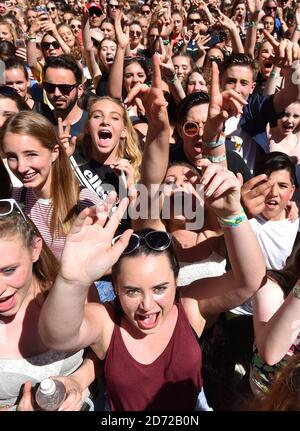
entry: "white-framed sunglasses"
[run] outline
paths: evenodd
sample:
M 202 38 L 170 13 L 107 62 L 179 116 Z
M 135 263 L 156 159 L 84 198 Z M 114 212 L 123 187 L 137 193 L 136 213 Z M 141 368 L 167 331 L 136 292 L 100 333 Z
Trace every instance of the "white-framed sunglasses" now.
M 0 199 L 0 217 L 9 215 L 9 214 L 13 213 L 14 209 L 15 208 L 21 215 L 26 222 L 28 221 L 27 218 L 24 213 L 20 206 L 16 201 L 15 199 Z

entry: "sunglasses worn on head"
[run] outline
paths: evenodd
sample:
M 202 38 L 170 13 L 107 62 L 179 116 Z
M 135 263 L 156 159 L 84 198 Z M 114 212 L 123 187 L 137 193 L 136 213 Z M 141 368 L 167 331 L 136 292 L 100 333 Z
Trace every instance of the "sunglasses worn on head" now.
M 127 255 L 135 251 L 140 245 L 143 240 L 146 244 L 150 249 L 157 251 L 163 251 L 167 249 L 171 244 L 171 236 L 167 232 L 163 231 L 150 231 L 143 236 L 133 233 L 129 241 L 128 245 L 124 251 L 123 254 Z M 121 235 L 119 235 L 113 239 L 112 244 L 114 244 L 120 239 Z
M 60 44 L 56 41 L 52 41 L 54 42 L 42 42 L 41 44 L 41 48 L 45 50 L 46 50 L 50 49 L 51 45 L 54 49 L 58 49 L 60 48 Z
M 15 200 L 16 199 L 1 199 L 0 202 L 0 217 L 9 215 L 10 214 L 14 212 L 14 209 L 16 209 L 21 215 L 26 222 L 27 222 L 27 219 L 24 213 L 19 205 Z
M 198 19 L 188 19 L 189 24 L 194 24 L 192 23 L 200 24 L 201 23 L 201 19 L 200 18 Z
M 3 95 L 10 96 L 16 94 L 17 94 L 17 92 L 15 88 L 5 85 L 0 85 L 0 94 Z
M 57 87 L 61 94 L 65 95 L 69 95 L 72 90 L 78 86 L 78 84 L 56 84 L 47 82 L 43 82 L 43 87 L 47 93 L 54 93 Z
M 191 137 L 198 135 L 200 127 L 200 125 L 203 127 L 203 123 L 198 124 L 195 122 L 186 122 L 183 126 L 183 131 L 186 136 Z

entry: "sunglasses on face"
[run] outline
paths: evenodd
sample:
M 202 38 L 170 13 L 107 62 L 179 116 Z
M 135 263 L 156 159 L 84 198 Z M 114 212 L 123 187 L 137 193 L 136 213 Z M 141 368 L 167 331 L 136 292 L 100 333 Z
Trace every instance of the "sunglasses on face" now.
M 199 124 L 195 122 L 186 122 L 183 126 L 183 131 L 185 135 L 189 137 L 193 137 L 199 134 L 200 126 L 202 127 L 205 125 L 202 123 Z
M 11 96 L 15 94 L 17 94 L 17 93 L 16 89 L 10 86 L 6 85 L 0 85 L 0 94 L 6 96 Z
M 135 251 L 140 245 L 144 241 L 149 248 L 156 251 L 164 251 L 170 246 L 172 241 L 170 236 L 167 232 L 163 231 L 152 231 L 147 233 L 143 236 L 133 233 L 126 248 L 123 253 L 125 255 L 129 254 Z M 113 239 L 112 244 L 114 244 L 120 239 L 121 235 L 119 235 Z
M 55 11 L 56 9 L 56 7 L 47 7 L 47 11 L 50 12 L 51 11 Z
M 118 5 L 113 5 L 109 4 L 108 6 L 112 9 L 118 9 L 121 7 Z
M 142 33 L 139 31 L 130 31 L 130 36 L 134 36 L 137 35 L 135 36 L 140 37 Z
M 74 24 L 70 26 L 72 30 L 73 29 L 81 29 L 81 24 L 77 25 L 74 25 Z
M 24 213 L 19 205 L 15 200 L 16 199 L 1 199 L 0 202 L 0 217 L 9 215 L 10 214 L 14 212 L 14 210 L 15 210 L 20 213 L 24 220 L 27 222 L 27 219 Z
M 269 11 L 276 11 L 277 8 L 275 7 L 266 7 L 266 10 Z
M 188 23 L 190 24 L 197 23 L 195 24 L 200 24 L 201 23 L 201 19 L 200 18 L 198 19 L 188 19 Z
M 41 48 L 45 50 L 49 50 L 51 46 L 55 49 L 59 49 L 60 48 L 60 44 L 56 41 L 52 41 L 54 42 L 42 42 L 41 44 Z
M 47 93 L 54 93 L 56 88 L 58 88 L 58 89 L 62 95 L 69 95 L 72 90 L 78 86 L 78 84 L 56 84 L 47 82 L 43 82 L 43 87 Z
M 151 13 L 151 11 L 149 10 L 145 10 L 140 12 L 142 13 L 140 14 L 147 15 Z
M 102 11 L 98 9 L 93 9 L 91 10 L 90 8 L 89 12 L 89 16 L 92 17 L 93 15 L 97 15 L 95 16 L 100 17 L 102 15 Z

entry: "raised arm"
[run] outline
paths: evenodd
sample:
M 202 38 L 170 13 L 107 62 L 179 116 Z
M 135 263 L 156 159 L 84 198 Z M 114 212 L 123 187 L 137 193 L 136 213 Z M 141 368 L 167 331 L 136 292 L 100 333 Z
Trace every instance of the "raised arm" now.
M 98 83 L 102 75 L 100 68 L 95 58 L 93 47 L 93 43 L 90 34 L 89 16 L 88 12 L 85 8 L 82 13 L 81 23 L 82 25 L 82 34 L 84 51 L 86 63 L 91 76 L 93 81 L 94 87 L 97 88 Z
M 230 37 L 232 45 L 232 52 L 235 53 L 244 53 L 244 48 L 240 37 L 238 28 L 232 20 L 224 14 L 218 9 L 218 21 L 220 25 L 228 30 L 230 34 Z
M 249 18 L 249 26 L 247 31 L 244 50 L 246 55 L 247 54 L 253 58 L 255 57 L 255 50 L 257 38 L 257 25 L 265 14 L 263 8 L 264 0 L 247 0 L 247 7 L 250 13 Z
M 123 33 L 121 22 L 123 14 L 122 10 L 117 10 L 114 22 L 117 42 L 117 48 L 114 60 L 110 70 L 107 86 L 107 91 L 110 96 L 121 100 L 122 98 L 123 77 L 124 61 L 126 50 L 129 43 L 129 26 L 125 26 L 125 30 Z
M 205 169 L 201 182 L 204 186 L 204 192 L 205 202 L 215 213 L 223 230 L 227 250 L 232 267 L 232 271 L 221 276 L 203 279 L 196 281 L 182 291 L 184 305 L 191 321 L 197 319 L 197 313 L 207 318 L 211 314 L 215 314 L 229 310 L 242 303 L 253 295 L 265 281 L 266 268 L 264 256 L 254 233 L 242 209 L 240 201 L 240 183 L 233 173 L 216 164 L 211 164 L 206 160 L 202 160 L 202 169 Z M 200 328 L 195 328 L 198 332 Z
M 112 324 L 105 307 L 100 304 L 85 304 L 86 299 L 90 285 L 96 280 L 100 279 L 117 260 L 127 245 L 132 231 L 126 231 L 118 242 L 112 246 L 112 239 L 128 203 L 127 198 L 122 200 L 117 210 L 108 219 L 108 215 L 116 195 L 111 193 L 108 199 L 102 206 L 85 208 L 76 219 L 66 240 L 61 260 L 61 266 L 59 274 L 46 300 L 41 313 L 39 324 L 40 333 L 46 345 L 57 350 L 67 350 L 76 351 L 84 347 L 97 343 L 97 347 L 101 349 L 101 345 L 104 334 Z
M 280 361 L 287 353 L 290 348 L 297 338 L 300 331 L 300 288 L 293 293 L 292 291 L 285 300 L 283 291 L 275 281 L 268 279 L 267 283 L 256 293 L 253 299 L 253 307 L 254 327 L 257 347 L 259 354 L 263 361 L 269 365 L 273 365 Z

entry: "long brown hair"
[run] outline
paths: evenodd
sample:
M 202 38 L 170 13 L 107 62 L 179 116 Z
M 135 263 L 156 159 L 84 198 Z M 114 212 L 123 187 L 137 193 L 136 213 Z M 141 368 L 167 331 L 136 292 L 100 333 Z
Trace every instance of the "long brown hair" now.
M 26 112 L 22 111 L 9 118 L 0 132 L 0 147 L 3 152 L 3 140 L 6 133 L 12 133 L 22 135 L 27 135 L 36 138 L 41 144 L 45 148 L 52 152 L 56 145 L 59 147 L 59 155 L 52 165 L 52 178 L 50 190 L 53 208 L 50 225 L 50 231 L 52 236 L 63 235 L 67 235 L 76 216 L 77 204 L 79 197 L 79 185 L 74 175 L 67 155 L 63 146 L 60 141 L 55 127 L 43 116 L 37 113 L 30 111 Z

